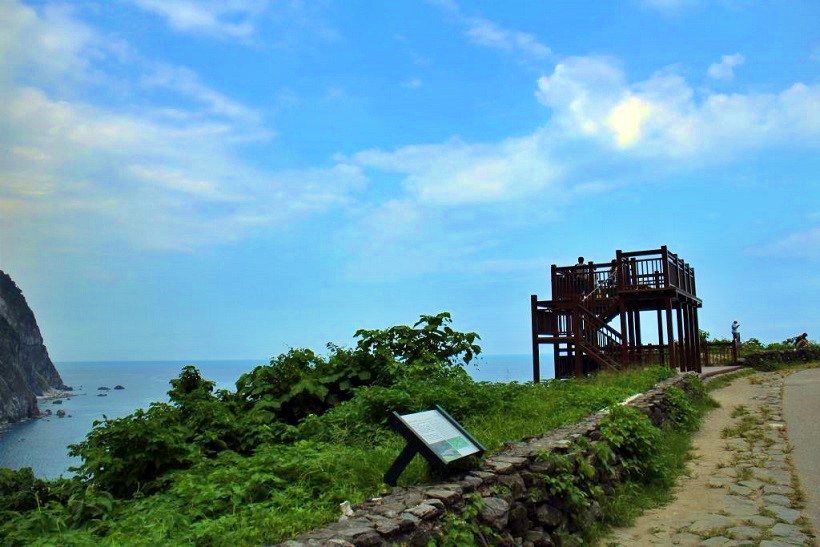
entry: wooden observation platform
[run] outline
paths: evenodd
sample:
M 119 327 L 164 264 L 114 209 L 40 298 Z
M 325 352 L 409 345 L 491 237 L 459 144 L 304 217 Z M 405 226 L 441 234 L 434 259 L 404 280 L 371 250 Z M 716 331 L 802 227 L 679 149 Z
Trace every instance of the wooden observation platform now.
M 540 381 L 539 346 L 543 344 L 553 344 L 556 378 L 579 377 L 601 369 L 617 370 L 642 363 L 664 363 L 684 371 L 701 371 L 701 343 L 699 334 L 698 311 L 703 302 L 697 297 L 694 268 L 664 246 L 658 249 L 629 252 L 617 250 L 613 261 L 598 263 L 581 261 L 573 266 L 551 266 L 552 299 L 540 301 L 536 295 L 531 296 L 533 363 L 533 382 Z M 657 343 L 644 343 L 648 338 L 642 329 L 641 312 L 656 312 Z

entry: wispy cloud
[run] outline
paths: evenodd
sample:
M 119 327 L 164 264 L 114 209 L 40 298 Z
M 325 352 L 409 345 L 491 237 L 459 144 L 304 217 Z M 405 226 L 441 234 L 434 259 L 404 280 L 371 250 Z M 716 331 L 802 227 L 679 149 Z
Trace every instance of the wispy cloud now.
M 220 1 L 198 0 L 131 0 L 135 5 L 164 19 L 169 26 L 175 30 L 223 38 L 246 40 L 252 37 L 256 30 L 254 18 L 266 9 L 268 1 L 262 0 L 224 0 Z
M 489 20 L 478 17 L 464 19 L 466 26 L 466 35 L 474 44 L 510 52 L 519 53 L 533 59 L 540 60 L 548 58 L 551 54 L 551 49 L 541 43 L 534 35 L 527 33 L 504 28 Z
M 78 83 L 83 88 L 96 84 L 105 90 L 111 79 L 94 80 L 101 51 L 108 47 L 107 39 L 74 17 L 70 11 L 34 10 L 18 2 L 0 2 L 0 19 L 10 22 L 0 44 L 4 78 L 0 80 L 0 200 L 4 235 L 21 242 L 39 234 L 37 245 L 63 249 L 70 240 L 89 246 L 118 242 L 145 249 L 187 249 L 237 239 L 262 228 L 276 230 L 295 220 L 348 204 L 351 195 L 366 183 L 360 167 L 336 162 L 328 166 L 271 172 L 257 168 L 243 157 L 243 144 L 271 137 L 261 113 L 207 86 L 193 70 L 145 60 L 134 53 L 130 67 L 137 73 L 130 85 L 136 90 L 167 89 L 187 100 L 153 106 L 102 104 L 78 100 L 65 73 L 78 72 L 92 76 Z
M 542 61 L 549 58 L 552 54 L 550 48 L 540 42 L 535 35 L 517 30 L 505 28 L 497 23 L 483 17 L 465 15 L 458 4 L 453 0 L 430 0 L 432 4 L 446 13 L 463 27 L 465 36 L 473 44 L 518 55 L 525 61 Z
M 685 8 L 697 4 L 699 0 L 639 0 L 640 3 L 646 7 L 653 9 L 666 14 L 674 14 L 679 12 Z
M 143 85 L 150 87 L 159 87 L 172 90 L 205 106 L 207 113 L 243 122 L 256 124 L 260 122 L 261 116 L 259 112 L 229 98 L 204 84 L 196 73 L 189 69 L 162 64 L 156 64 L 142 79 Z
M 756 249 L 751 250 L 753 254 L 783 258 L 815 260 L 820 260 L 820 226 L 814 226 L 801 231 L 792 233 L 778 240 Z
M 734 68 L 742 65 L 745 61 L 744 56 L 738 53 L 730 55 L 723 55 L 720 62 L 711 64 L 708 69 L 707 74 L 712 78 L 718 80 L 731 80 L 734 76 Z
M 729 161 L 749 152 L 797 143 L 806 150 L 820 148 L 820 86 L 796 83 L 777 93 L 720 94 L 712 93 L 697 95 L 684 78 L 665 69 L 641 81 L 629 82 L 618 62 L 608 57 L 567 58 L 537 82 L 536 98 L 552 112 L 548 122 L 527 135 L 483 143 L 470 143 L 456 137 L 440 143 L 401 146 L 391 150 L 367 149 L 343 159 L 361 167 L 372 178 L 398 175 L 405 193 L 364 214 L 360 229 L 346 239 L 360 248 L 366 244 L 368 256 L 378 256 L 385 271 L 399 272 L 407 263 L 449 272 L 455 263 L 478 269 L 485 261 L 482 256 L 496 235 L 517 229 L 517 219 L 543 224 L 559 216 L 567 203 L 640 181 L 645 177 L 635 176 L 644 168 L 656 177 Z M 794 235 L 771 248 L 783 252 L 816 248 L 816 231 Z M 374 271 L 353 263 L 354 275 L 374 275 Z M 481 229 L 492 225 L 491 233 Z
M 3 69 L 0 73 L 0 83 L 9 78 L 24 66 L 27 78 L 50 80 L 58 79 L 74 79 L 87 75 L 90 69 L 89 58 L 99 55 L 101 43 L 96 31 L 72 18 L 72 10 L 65 6 L 46 6 L 39 13 L 34 9 L 14 0 L 5 0 L 0 3 L 0 19 L 3 23 L 3 30 L 0 34 L 0 61 Z

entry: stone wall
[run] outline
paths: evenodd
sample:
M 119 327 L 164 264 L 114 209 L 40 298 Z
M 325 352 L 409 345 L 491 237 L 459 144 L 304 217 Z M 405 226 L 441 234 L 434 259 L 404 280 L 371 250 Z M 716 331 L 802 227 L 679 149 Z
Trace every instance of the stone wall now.
M 584 527 L 601 516 L 600 508 L 595 501 L 581 514 L 569 512 L 558 500 L 552 500 L 540 477 L 549 472 L 551 464 L 542 457 L 545 452 L 565 453 L 575 442 L 584 437 L 593 441 L 600 437 L 599 425 L 606 412 L 601 410 L 580 422 L 516 443 L 511 443 L 482 461 L 478 469 L 451 477 L 449 482 L 430 485 L 394 488 L 389 495 L 368 500 L 354 507 L 352 515 L 318 530 L 307 533 L 282 545 L 293 547 L 312 545 L 364 545 L 401 544 L 425 547 L 441 528 L 446 514 L 464 514 L 469 504 L 481 524 L 492 529 L 493 544 L 508 545 L 543 546 L 553 545 L 560 531 L 571 533 Z M 687 387 L 686 377 L 695 373 L 687 373 L 665 381 L 627 403 L 647 414 L 655 425 L 662 425 L 666 417 L 665 393 L 670 386 Z M 612 484 L 601 484 L 611 489 Z
M 820 346 L 816 345 L 811 345 L 805 348 L 797 350 L 793 349 L 781 350 L 765 350 L 752 353 L 738 359 L 738 364 L 751 367 L 760 370 L 768 371 L 773 370 L 780 364 L 786 364 L 796 362 L 804 362 L 820 360 Z

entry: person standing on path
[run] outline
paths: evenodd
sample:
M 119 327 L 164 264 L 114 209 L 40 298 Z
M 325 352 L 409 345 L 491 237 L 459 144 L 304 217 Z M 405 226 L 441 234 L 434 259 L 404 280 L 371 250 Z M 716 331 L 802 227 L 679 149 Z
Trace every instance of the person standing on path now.
M 731 327 L 732 337 L 734 343 L 740 344 L 740 333 L 739 331 L 740 323 L 736 320 L 732 323 Z

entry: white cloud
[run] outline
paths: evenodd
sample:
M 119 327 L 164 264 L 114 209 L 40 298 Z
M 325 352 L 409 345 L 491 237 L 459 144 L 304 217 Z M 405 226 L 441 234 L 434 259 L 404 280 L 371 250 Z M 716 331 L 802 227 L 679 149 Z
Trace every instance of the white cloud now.
M 531 34 L 504 28 L 489 20 L 478 17 L 464 19 L 466 27 L 465 35 L 475 44 L 509 52 L 519 53 L 531 59 L 540 60 L 548 58 L 551 54 L 551 49 L 539 42 L 535 36 Z
M 676 13 L 689 6 L 696 4 L 699 0 L 640 0 L 640 3 L 649 8 L 654 9 L 662 13 L 669 14 Z
M 720 62 L 710 65 L 707 72 L 710 77 L 717 80 L 731 80 L 734 76 L 734 68 L 742 65 L 745 61 L 744 56 L 738 53 L 730 55 L 723 55 Z
M 412 78 L 402 83 L 402 86 L 411 89 L 418 89 L 422 87 L 423 83 L 421 79 L 417 78 Z
M 808 229 L 790 234 L 779 240 L 764 246 L 753 253 L 755 254 L 782 258 L 816 260 L 820 260 L 820 226 L 808 228 Z
M 17 2 L 0 0 L 0 16 L 12 33 L 0 36 L 0 49 L 4 79 L 0 79 L 0 205 L 6 254 L 13 248 L 65 248 L 79 243 L 89 248 L 115 242 L 148 249 L 186 249 L 236 239 L 262 227 L 275 230 L 304 217 L 349 204 L 350 195 L 366 183 L 360 167 L 342 163 L 326 167 L 274 172 L 261 171 L 243 159 L 241 144 L 270 137 L 257 112 L 206 86 L 193 71 L 147 61 L 134 54 L 130 66 L 137 71 L 138 89 L 168 88 L 192 102 L 186 107 L 101 106 L 75 99 L 78 94 L 66 76 L 66 71 L 93 73 L 107 40 L 74 19 L 70 11 L 33 10 Z M 111 84 L 110 79 L 77 82 Z M 37 79 L 30 78 L 33 70 L 39 71 Z
M 520 55 L 524 60 L 533 61 L 545 60 L 552 55 L 550 48 L 543 44 L 532 34 L 502 27 L 501 25 L 482 17 L 472 17 L 464 15 L 459 6 L 454 0 L 429 0 L 430 3 L 446 13 L 462 26 L 464 27 L 464 33 L 470 42 L 477 45 Z
M 222 0 L 218 1 L 198 0 L 131 0 L 140 8 L 162 17 L 172 29 L 182 32 L 188 32 L 224 38 L 247 40 L 255 33 L 254 17 L 263 12 L 267 5 L 267 1 L 239 0 Z
M 685 80 L 676 74 L 662 71 L 643 81 L 628 84 L 622 70 L 611 59 L 583 57 L 568 59 L 557 65 L 552 75 L 539 79 L 537 97 L 541 102 L 552 109 L 554 123 L 570 136 L 591 139 L 606 147 L 646 158 L 678 159 L 703 163 L 722 160 L 747 150 L 798 142 L 802 148 L 820 145 L 820 86 L 797 83 L 778 93 L 721 94 L 708 93 L 699 97 Z
M 218 116 L 222 116 L 246 123 L 256 124 L 260 122 L 261 115 L 256 111 L 234 101 L 222 94 L 203 84 L 198 76 L 190 69 L 161 64 L 155 66 L 151 73 L 143 78 L 143 84 L 149 87 L 160 87 L 170 89 L 190 98 L 207 107 L 208 113 Z
M 359 167 L 341 164 L 328 168 L 262 173 L 245 163 L 230 144 L 237 131 L 234 127 L 205 120 L 172 125 L 152 117 L 150 110 L 133 114 L 119 113 L 84 104 L 56 100 L 31 87 L 0 92 L 0 198 L 11 211 L 5 219 L 21 229 L 33 222 L 48 226 L 70 223 L 92 241 L 108 238 L 123 240 L 142 248 L 185 249 L 234 239 L 261 225 L 274 229 L 293 220 L 347 203 L 349 194 L 365 183 Z M 99 233 L 99 226 L 110 227 Z
M 26 66 L 26 77 L 65 78 L 73 78 L 87 73 L 89 66 L 88 57 L 99 54 L 97 36 L 93 30 L 72 18 L 69 8 L 62 6 L 47 6 L 38 13 L 35 9 L 13 0 L 0 0 L 0 21 L 3 30 L 0 34 L 0 59 L 3 69 L 0 73 L 0 84 L 18 69 Z
M 468 144 L 456 139 L 442 144 L 405 146 L 392 151 L 371 150 L 359 152 L 353 156 L 352 161 L 367 168 L 404 175 L 404 185 L 409 193 L 422 202 L 445 204 L 463 204 L 505 201 L 517 199 L 549 186 L 561 174 L 558 165 L 550 160 L 544 134 L 536 133 L 528 137 L 514 138 L 491 144 Z

